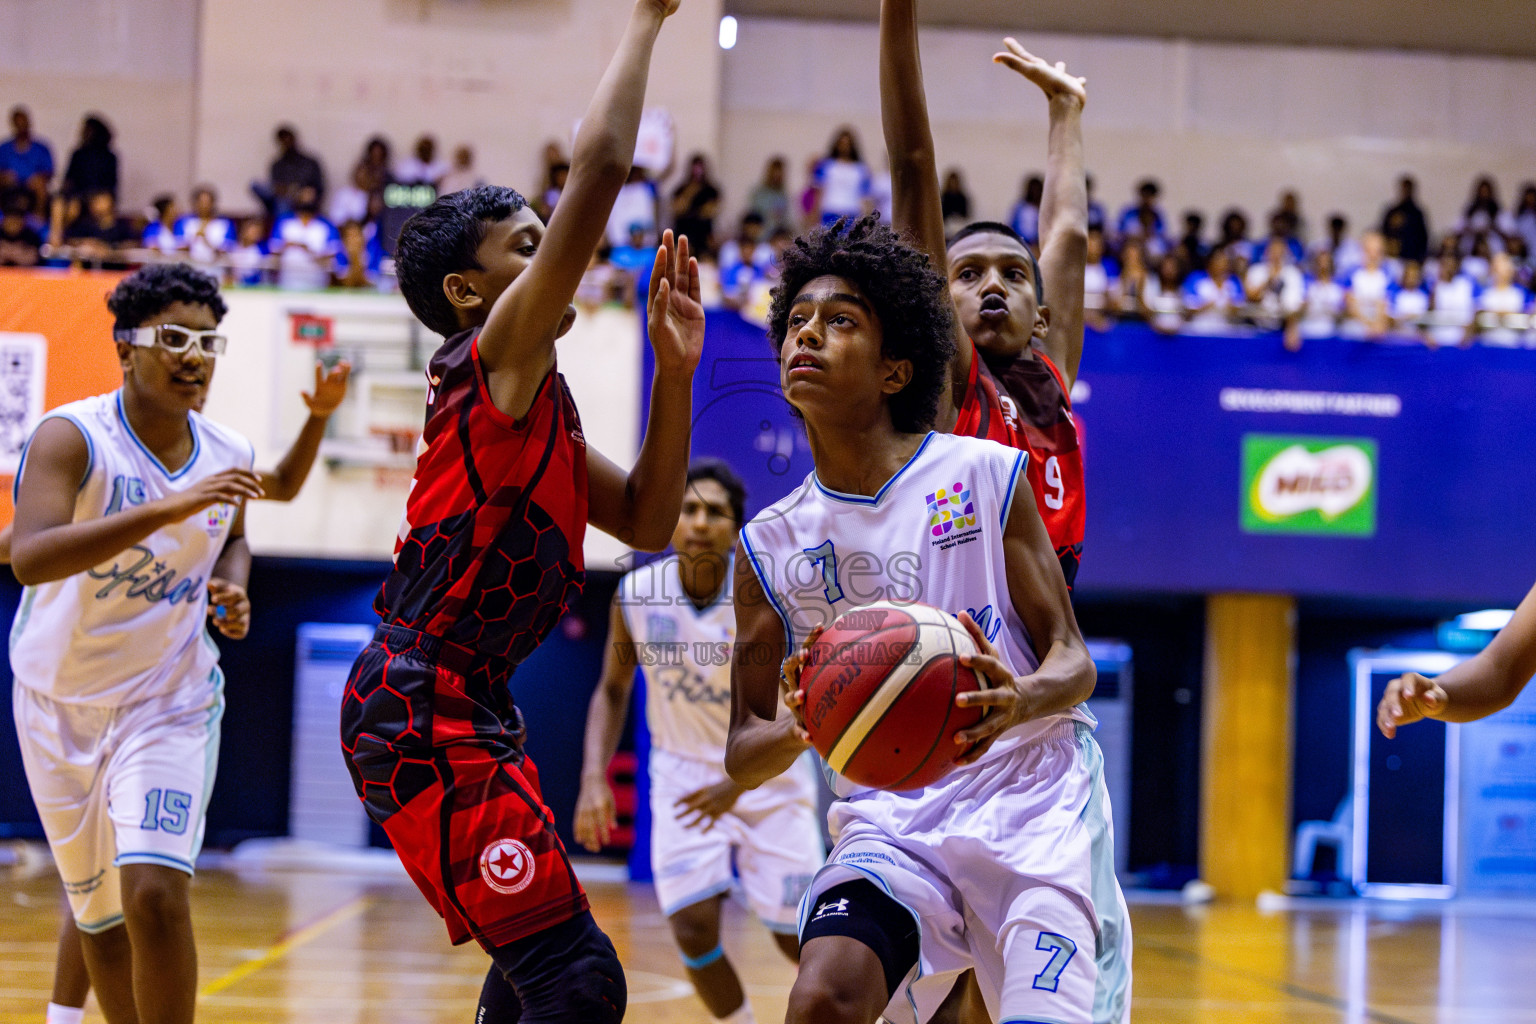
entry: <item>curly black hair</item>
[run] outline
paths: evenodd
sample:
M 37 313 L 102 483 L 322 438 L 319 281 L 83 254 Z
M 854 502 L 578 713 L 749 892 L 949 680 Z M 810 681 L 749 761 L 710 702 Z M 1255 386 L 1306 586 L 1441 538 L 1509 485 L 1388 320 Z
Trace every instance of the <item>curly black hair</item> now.
M 932 428 L 956 343 L 952 304 L 947 286 L 926 255 L 902 241 L 875 213 L 850 223 L 846 218 L 797 238 L 783 254 L 781 283 L 773 290 L 769 318 L 769 336 L 778 355 L 787 336 L 790 305 L 809 281 L 832 274 L 853 283 L 871 304 L 882 328 L 884 357 L 912 362 L 913 376 L 905 388 L 890 398 L 891 420 L 898 431 L 917 434 Z
M 216 279 L 186 263 L 148 264 L 123 279 L 107 297 L 107 305 L 114 318 L 114 330 L 137 328 L 177 302 L 205 306 L 213 315 L 216 322 L 221 321 L 228 310 Z
M 412 312 L 425 326 L 447 338 L 461 329 L 454 306 L 449 302 L 442 288 L 447 275 L 471 269 L 482 269 L 476 253 L 492 225 L 509 218 L 528 205 L 526 199 L 512 188 L 483 185 L 444 195 L 406 221 L 397 240 L 395 259 L 399 287 Z

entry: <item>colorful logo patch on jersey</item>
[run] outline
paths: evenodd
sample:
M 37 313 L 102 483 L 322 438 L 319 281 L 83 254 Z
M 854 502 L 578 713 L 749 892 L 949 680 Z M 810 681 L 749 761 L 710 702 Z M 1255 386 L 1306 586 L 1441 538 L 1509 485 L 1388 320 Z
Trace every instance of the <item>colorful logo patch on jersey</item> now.
M 231 524 L 234 513 L 234 506 L 221 503 L 209 507 L 206 511 L 205 526 L 210 535 L 216 535 Z
M 940 488 L 926 497 L 930 532 L 932 538 L 944 538 L 953 532 L 970 529 L 978 524 L 971 490 L 963 483 L 957 482 L 949 488 Z
M 485 847 L 479 861 L 482 877 L 492 889 L 505 894 L 515 894 L 528 887 L 534 879 L 535 865 L 533 854 L 527 846 L 515 839 L 502 838 Z
M 1283 533 L 1325 536 L 1369 537 L 1375 534 L 1378 448 L 1371 438 L 1334 438 L 1255 434 L 1243 436 L 1243 492 L 1241 527 L 1247 533 Z

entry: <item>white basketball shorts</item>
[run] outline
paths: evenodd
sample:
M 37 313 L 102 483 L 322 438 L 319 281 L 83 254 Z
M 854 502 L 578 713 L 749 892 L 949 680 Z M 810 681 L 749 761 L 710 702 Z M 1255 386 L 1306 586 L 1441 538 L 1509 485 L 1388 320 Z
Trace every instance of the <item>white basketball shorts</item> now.
M 204 837 L 206 810 L 216 771 L 220 721 L 224 708 L 222 672 L 216 666 L 208 684 L 177 694 L 119 707 L 59 703 L 17 683 L 13 691 L 14 718 L 27 779 L 78 927 L 89 934 L 104 931 L 123 921 L 119 869 L 124 864 L 158 864 L 191 874 Z
M 676 802 L 686 795 L 727 779 L 722 767 L 653 748 L 650 757 L 653 874 L 658 900 L 665 916 L 733 888 L 733 862 L 745 902 L 770 930 L 794 935 L 800 901 L 825 856 L 817 812 L 815 782 L 809 765 L 801 760 L 780 777 L 741 795 L 732 809 L 706 830 L 704 826 L 686 827 Z
M 1122 1024 L 1129 1020 L 1131 941 L 1128 912 L 1114 872 L 1112 821 L 1102 774 L 1102 755 L 1087 725 L 1064 719 L 1014 751 L 981 764 L 958 769 L 918 794 L 864 792 L 834 804 L 831 813 L 837 844 L 802 902 L 801 928 L 816 910 L 818 894 L 847 881 L 866 878 L 909 910 L 920 924 L 920 960 L 884 1014 L 897 1024 L 929 1020 L 962 970 L 973 967 L 993 1021 L 1050 1021 L 1054 1024 Z

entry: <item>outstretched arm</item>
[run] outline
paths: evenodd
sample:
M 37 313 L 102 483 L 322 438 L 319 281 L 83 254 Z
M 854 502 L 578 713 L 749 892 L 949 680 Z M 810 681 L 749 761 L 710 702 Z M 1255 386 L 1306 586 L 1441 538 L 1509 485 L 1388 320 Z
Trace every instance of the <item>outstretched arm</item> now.
M 622 587 L 612 600 L 608 643 L 604 650 L 601 678 L 590 701 L 584 739 L 584 756 L 573 830 L 577 842 L 595 853 L 607 844 L 616 821 L 615 802 L 606 771 L 617 751 L 626 718 L 637 662 L 633 640 L 622 615 Z
M 891 163 L 894 228 L 927 254 L 941 277 L 947 277 L 948 267 L 940 184 L 922 76 L 915 0 L 882 0 L 880 22 L 880 91 L 884 136 Z M 956 319 L 957 347 L 949 370 L 953 387 L 945 389 L 940 402 L 953 404 L 953 392 L 968 379 L 973 349 Z M 953 413 L 941 407 L 938 423 L 953 422 Z
M 738 542 L 735 560 L 734 601 L 737 633 L 732 655 L 731 684 L 731 718 L 724 766 L 731 779 L 744 788 L 755 788 L 786 771 L 810 744 L 797 715 L 779 715 L 781 687 L 792 688 L 792 706 L 798 707 L 798 658 L 785 663 L 785 626 L 766 596 L 743 543 Z M 787 683 L 781 672 L 796 677 Z
M 654 44 L 664 19 L 678 8 L 680 0 L 635 0 L 633 12 L 615 55 L 588 108 L 575 142 L 568 184 L 541 241 L 532 244 L 529 267 L 498 297 L 477 341 L 480 361 L 495 382 L 491 389 L 504 413 L 521 417 L 530 405 L 553 362 L 554 344 L 575 292 L 603 235 L 614 202 L 628 174 L 634 153 Z
M 663 236 L 650 279 L 647 328 L 655 362 L 648 423 L 636 465 L 627 474 L 592 448 L 588 448 L 589 522 L 637 549 L 660 551 L 670 542 L 680 514 L 690 447 L 692 379 L 702 353 L 705 324 L 697 260 L 690 258 L 687 238 L 675 239 L 669 229 Z
M 1468 722 L 1486 717 L 1512 704 L 1536 671 L 1536 587 L 1525 596 L 1513 617 L 1482 652 L 1432 680 L 1412 672 L 1392 681 L 1377 708 L 1377 724 L 1385 736 L 1392 739 L 1398 727 L 1427 717 L 1449 722 Z
M 1076 380 L 1084 339 L 1084 273 L 1086 262 L 1088 207 L 1081 118 L 1086 99 L 1085 80 L 1069 75 L 1061 61 L 1052 66 L 1024 49 L 1015 39 L 1005 39 L 1005 50 L 992 58 L 1037 85 L 1048 99 L 1049 117 L 1048 151 L 1040 219 L 1040 265 L 1044 286 L 1044 304 L 1050 309 L 1049 327 L 1044 343 L 1045 352 L 1065 376 L 1069 386 Z
M 351 366 L 343 360 L 328 371 L 318 362 L 315 368 L 315 385 L 313 393 L 302 393 L 301 397 L 309 409 L 310 414 L 298 436 L 274 470 L 257 470 L 266 499 L 287 502 L 298 495 L 314 463 L 330 417 L 345 397 Z

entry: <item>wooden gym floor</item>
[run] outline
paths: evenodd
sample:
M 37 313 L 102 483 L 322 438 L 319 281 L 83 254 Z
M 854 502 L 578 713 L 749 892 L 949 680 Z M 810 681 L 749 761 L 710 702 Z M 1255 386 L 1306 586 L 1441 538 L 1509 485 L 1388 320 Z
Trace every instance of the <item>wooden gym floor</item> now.
M 1136 956 L 1133 1020 L 1140 1024 L 1257 1024 L 1345 1022 L 1367 1024 L 1536 1024 L 1536 906 L 1515 902 L 1427 906 L 1320 903 L 1262 913 L 1249 904 L 1194 907 L 1133 901 Z M 240 872 L 204 869 L 194 884 L 194 908 L 201 963 L 200 1021 L 278 1024 L 469 1024 L 488 961 L 476 946 L 449 947 L 442 926 L 403 874 L 301 871 Z M 709 1018 L 692 994 L 649 886 L 596 880 L 589 885 L 597 918 L 615 940 L 629 977 L 629 1020 L 646 1024 L 706 1024 Z M 0 870 L 0 1024 L 41 1024 L 50 989 L 59 906 L 57 880 L 50 867 Z M 793 971 L 747 914 L 728 902 L 725 941 L 763 1024 L 781 1020 Z

